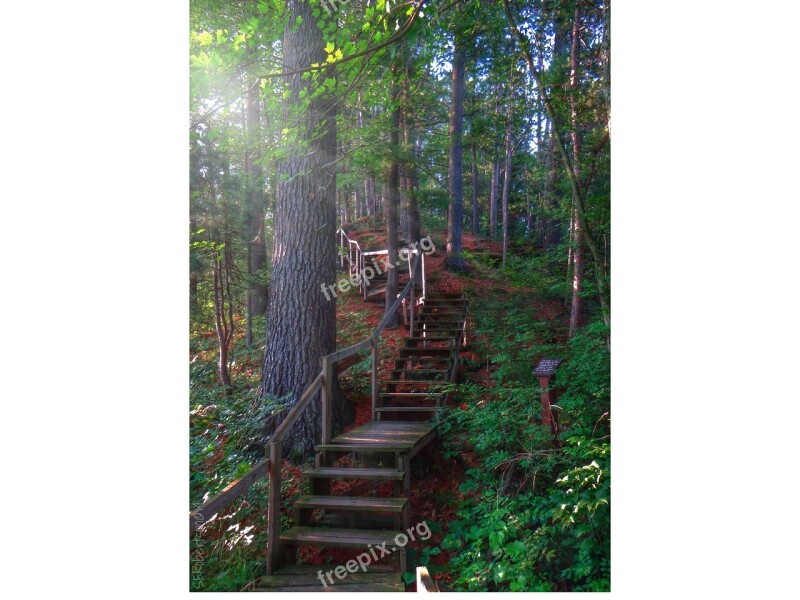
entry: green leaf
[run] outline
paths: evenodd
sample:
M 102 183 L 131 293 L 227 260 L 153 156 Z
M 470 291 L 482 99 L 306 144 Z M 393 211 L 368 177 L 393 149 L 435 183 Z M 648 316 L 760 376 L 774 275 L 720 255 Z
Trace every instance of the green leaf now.
M 506 545 L 504 549 L 509 555 L 516 558 L 522 556 L 526 549 L 526 545 L 520 540 L 516 540 Z

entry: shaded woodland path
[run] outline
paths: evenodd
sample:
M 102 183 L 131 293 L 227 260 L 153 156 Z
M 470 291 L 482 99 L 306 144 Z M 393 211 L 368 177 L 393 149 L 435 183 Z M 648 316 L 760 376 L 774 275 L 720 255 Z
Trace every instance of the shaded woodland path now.
M 414 334 L 404 327 L 384 331 L 379 373 L 384 374 L 374 413 L 370 394 L 350 394 L 357 418 L 348 431 L 319 446 L 315 467 L 304 472 L 281 461 L 285 479 L 295 491 L 304 477 L 309 482 L 311 493 L 299 498 L 290 493 L 289 506 L 279 506 L 276 512 L 294 516 L 294 527 L 280 530 L 281 544 L 274 556 L 273 575 L 250 582 L 246 589 L 289 589 L 300 590 L 323 589 L 317 574 L 347 563 L 369 546 L 385 542 L 388 533 L 406 531 L 408 527 L 424 522 L 432 524 L 432 536 L 421 544 L 419 540 L 407 546 L 413 554 L 427 547 L 436 547 L 454 514 L 464 470 L 478 466 L 469 450 L 454 458 L 444 459 L 438 451 L 435 418 L 446 398 L 436 390 L 437 380 L 453 381 L 458 373 L 458 349 L 463 350 L 465 359 L 477 350 L 461 346 L 466 328 L 465 289 L 480 296 L 491 293 L 492 283 L 451 274 L 440 267 L 445 254 L 440 249 L 428 257 L 428 297 L 421 303 Z M 370 567 L 374 574 L 347 575 L 343 581 L 335 580 L 340 591 L 404 589 L 400 579 L 405 567 L 400 553 Z M 340 297 L 340 311 L 366 315 L 364 326 L 374 329 L 382 314 L 382 297 L 371 297 L 366 301 L 355 293 Z M 460 369 L 461 373 L 480 385 L 490 384 L 487 372 Z M 357 355 L 338 364 L 336 370 L 341 374 L 357 359 Z M 432 564 L 447 564 L 447 551 L 431 558 Z M 491 254 L 494 248 L 483 241 L 484 253 Z M 554 307 L 541 306 L 549 314 Z M 347 341 L 339 340 L 340 349 Z
M 269 527 L 267 574 L 247 586 L 247 591 L 308 591 L 326 589 L 341 591 L 405 591 L 401 577 L 407 570 L 406 542 L 415 538 L 414 532 L 429 540 L 431 533 L 426 521 L 412 524 L 411 501 L 412 460 L 437 436 L 438 417 L 450 395 L 444 385 L 455 380 L 458 363 L 458 353 L 465 339 L 468 304 L 465 295 L 425 292 L 423 253 L 417 252 L 409 270 L 409 281 L 398 299 L 403 301 L 404 322 L 408 324 L 408 333 L 388 369 L 388 378 L 379 385 L 377 360 L 373 359 L 370 420 L 327 441 L 324 424 L 322 443 L 317 445 L 314 466 L 303 471 L 312 492 L 293 501 L 294 526 L 281 531 L 278 507 Z M 333 565 L 337 579 L 312 565 L 303 564 L 298 552 L 303 547 L 348 549 L 355 554 L 341 559 L 348 567 Z M 346 258 L 358 271 L 364 264 L 362 253 L 370 254 L 342 233 L 342 239 L 357 247 L 357 254 L 349 253 Z M 270 461 L 276 464 L 280 459 L 280 437 L 292 420 L 291 413 L 273 435 L 278 441 L 277 454 L 270 443 Z M 372 337 L 373 357 L 377 357 L 376 341 Z M 364 299 L 372 295 L 366 287 L 363 291 Z M 323 420 L 327 410 L 323 393 Z M 280 502 L 279 494 L 269 500 Z M 347 349 L 336 354 L 344 358 Z M 272 471 L 281 472 L 279 463 Z M 357 558 L 361 571 L 354 566 Z

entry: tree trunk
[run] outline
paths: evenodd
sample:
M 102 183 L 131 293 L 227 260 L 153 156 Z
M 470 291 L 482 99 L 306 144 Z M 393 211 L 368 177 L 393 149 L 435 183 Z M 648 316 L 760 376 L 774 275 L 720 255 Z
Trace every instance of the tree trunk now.
M 460 34 L 456 33 L 454 37 L 454 45 L 452 75 L 450 130 L 449 183 L 450 202 L 448 216 L 447 256 L 445 260 L 445 267 L 452 271 L 466 271 L 466 266 L 462 255 L 463 185 L 462 175 L 463 147 L 463 113 L 465 58 L 463 50 L 463 41 Z
M 376 204 L 375 195 L 375 183 L 373 175 L 368 175 L 364 180 L 364 197 L 366 216 L 371 218 L 375 216 L 375 208 Z M 358 128 L 363 131 L 364 125 L 363 110 L 359 109 L 358 112 Z M 358 98 L 359 106 L 361 106 L 361 95 L 359 94 Z
M 267 289 L 265 284 L 259 281 L 259 274 L 267 264 L 266 249 L 263 236 L 265 211 L 264 181 L 263 168 L 261 164 L 261 129 L 259 88 L 255 81 L 249 86 L 246 96 L 246 111 L 247 145 L 245 156 L 246 174 L 247 218 L 248 280 L 248 311 L 250 315 L 262 315 L 266 312 L 267 298 Z
M 387 281 L 385 297 L 385 307 L 387 311 L 395 302 L 398 291 L 398 277 L 396 265 L 398 257 L 398 217 L 399 195 L 399 157 L 401 108 L 400 97 L 401 92 L 398 69 L 393 66 L 391 94 L 393 104 L 390 126 L 390 144 L 393 156 L 388 175 L 388 188 L 384 198 L 387 229 L 387 244 L 388 250 L 387 271 Z M 396 328 L 398 325 L 397 312 L 390 314 L 386 328 Z
M 368 217 L 373 218 L 377 217 L 377 208 L 376 187 L 374 175 L 368 175 L 365 179 L 364 183 L 367 212 Z
M 573 20 L 570 56 L 570 89 L 569 98 L 571 121 L 571 137 L 573 153 L 573 165 L 574 175 L 577 181 L 581 180 L 580 167 L 580 158 L 581 148 L 578 127 L 577 96 L 580 20 L 579 6 L 577 3 Z M 580 326 L 583 307 L 582 288 L 584 267 L 582 246 L 583 242 L 582 229 L 580 221 L 577 217 L 577 206 L 579 199 L 573 193 L 573 243 L 574 251 L 572 259 L 573 267 L 572 301 L 569 330 L 569 338 L 573 337 Z
M 421 232 L 420 217 L 417 196 L 419 181 L 416 165 L 412 164 L 408 166 L 406 182 L 407 188 L 406 192 L 408 200 L 407 208 L 408 212 L 408 242 L 412 243 L 421 239 Z M 413 154 L 416 159 L 421 149 L 420 139 L 415 137 L 413 148 Z M 407 129 L 404 133 L 406 137 L 406 144 L 408 144 L 410 133 Z
M 221 382 L 229 392 L 232 388 L 232 384 L 229 369 L 228 355 L 233 334 L 233 316 L 232 297 L 230 288 L 231 278 L 232 255 L 230 235 L 226 232 L 224 238 L 224 244 L 221 250 L 215 249 L 212 264 L 212 277 L 215 325 L 218 343 L 218 372 Z
M 342 200 L 342 206 L 343 216 L 342 220 L 343 224 L 351 224 L 351 209 L 350 196 L 349 191 L 345 190 L 340 192 Z
M 471 146 L 472 156 L 472 230 L 473 236 L 477 239 L 480 233 L 480 218 L 478 196 L 478 178 L 477 155 L 476 145 L 474 141 Z
M 508 121 L 506 130 L 505 151 L 504 181 L 502 199 L 503 238 L 502 257 L 502 267 L 506 266 L 509 236 L 509 221 L 508 198 L 512 173 L 513 130 L 513 103 L 514 99 L 513 80 L 511 81 L 512 88 L 509 100 L 508 116 Z
M 336 107 L 330 95 L 311 95 L 311 80 L 296 74 L 287 77 L 289 94 L 284 100 L 285 122 L 299 127 L 298 139 L 288 145 L 286 157 L 278 165 L 279 181 L 277 194 L 271 282 L 264 367 L 258 396 L 289 397 L 293 405 L 320 371 L 320 358 L 334 351 L 336 342 L 336 301 L 323 294 L 320 286 L 335 282 L 336 255 L 335 244 L 336 219 L 335 204 L 336 178 Z M 309 3 L 304 0 L 288 0 L 289 23 L 284 30 L 284 70 L 291 72 L 325 61 L 324 43 Z M 288 434 L 284 444 L 296 459 L 312 454 L 320 433 L 319 404 L 313 401 Z M 345 408 L 344 399 L 337 395 L 334 399 L 333 414 L 339 416 Z M 305 89 L 309 100 L 301 100 L 300 94 Z
M 498 206 L 498 201 L 500 193 L 500 161 L 496 154 L 492 162 L 492 173 L 490 185 L 490 208 L 489 231 L 489 236 L 492 241 L 496 240 L 497 234 Z

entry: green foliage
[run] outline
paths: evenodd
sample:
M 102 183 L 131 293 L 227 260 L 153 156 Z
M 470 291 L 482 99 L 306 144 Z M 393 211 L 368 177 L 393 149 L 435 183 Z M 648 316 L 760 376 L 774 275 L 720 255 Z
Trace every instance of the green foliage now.
M 472 303 L 477 336 L 485 350 L 494 384 L 489 394 L 486 388 L 470 382 L 456 386 L 454 395 L 463 409 L 449 409 L 441 425 L 445 457 L 454 458 L 470 448 L 479 464 L 465 472 L 466 478 L 459 488 L 458 520 L 451 522 L 440 547 L 450 551 L 447 568 L 457 589 L 473 591 L 605 591 L 610 587 L 610 405 L 608 328 L 599 323 L 587 326 L 565 347 L 553 343 L 551 324 L 539 321 L 518 291 L 510 296 Z M 539 424 L 541 409 L 538 385 L 530 373 L 536 357 L 564 357 L 554 385 L 562 391 L 557 404 L 562 433 L 558 445 L 553 443 L 552 432 Z

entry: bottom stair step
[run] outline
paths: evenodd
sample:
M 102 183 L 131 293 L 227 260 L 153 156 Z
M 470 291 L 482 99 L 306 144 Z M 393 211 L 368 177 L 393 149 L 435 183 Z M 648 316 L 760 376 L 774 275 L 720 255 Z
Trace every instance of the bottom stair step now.
M 363 548 L 369 545 L 380 545 L 387 541 L 386 549 L 393 549 L 395 536 L 399 535 L 402 531 L 311 527 L 302 527 L 294 526 L 280 535 L 280 542 L 299 545 L 309 545 L 318 547 Z
M 415 407 L 405 406 L 403 407 L 377 407 L 375 412 L 431 412 L 442 411 L 446 409 L 443 407 L 429 406 L 431 407 Z
M 246 587 L 243 591 L 266 592 L 286 591 L 299 592 L 305 591 L 318 592 L 356 592 L 361 591 L 384 592 L 405 592 L 405 587 L 400 578 L 400 574 L 396 572 L 387 572 L 376 565 L 369 565 L 365 573 L 360 569 L 354 573 L 349 573 L 341 579 L 334 574 L 327 578 L 327 573 L 339 565 L 288 565 L 278 568 L 273 575 L 260 577 Z M 320 579 L 320 570 L 324 579 Z M 323 580 L 327 586 L 323 585 Z

